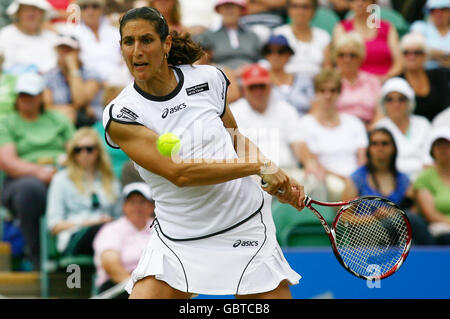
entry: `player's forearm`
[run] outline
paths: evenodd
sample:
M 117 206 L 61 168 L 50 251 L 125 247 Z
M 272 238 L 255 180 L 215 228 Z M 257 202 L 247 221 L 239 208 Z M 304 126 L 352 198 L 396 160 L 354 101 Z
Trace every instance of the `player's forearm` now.
M 245 159 L 236 159 L 216 161 L 212 163 L 204 159 L 200 160 L 196 163 L 187 163 L 187 162 L 176 164 L 177 167 L 175 175 L 171 177 L 171 181 L 176 185 L 180 187 L 189 186 L 196 186 L 217 184 L 252 175 L 259 174 L 263 165 L 263 164 L 257 161 L 243 162 Z

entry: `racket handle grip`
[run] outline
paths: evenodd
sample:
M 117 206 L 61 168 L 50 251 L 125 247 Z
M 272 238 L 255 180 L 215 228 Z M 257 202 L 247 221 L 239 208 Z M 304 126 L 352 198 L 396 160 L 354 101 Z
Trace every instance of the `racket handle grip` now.
M 311 200 L 311 198 L 307 195 L 305 193 L 305 197 L 304 201 L 305 205 L 309 204 L 309 203 Z M 262 187 L 267 187 L 268 185 L 268 183 L 262 179 L 261 178 L 261 183 Z M 285 190 L 279 189 L 276 191 L 281 194 L 283 194 Z
M 263 180 L 265 179 L 261 179 L 261 183 L 262 187 L 267 187 L 268 185 L 269 184 L 265 181 Z M 279 189 L 276 191 L 280 194 L 283 194 L 284 192 L 284 190 L 280 189 Z

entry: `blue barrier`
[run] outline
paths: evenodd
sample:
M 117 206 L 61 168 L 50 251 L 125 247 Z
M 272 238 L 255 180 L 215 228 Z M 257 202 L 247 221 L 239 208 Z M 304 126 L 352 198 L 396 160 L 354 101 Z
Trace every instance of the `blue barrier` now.
M 377 282 L 368 282 L 351 275 L 339 264 L 330 248 L 297 248 L 283 249 L 286 258 L 292 268 L 303 276 L 299 284 L 291 287 L 293 298 L 298 299 L 321 298 L 348 299 L 450 299 L 450 247 L 412 247 L 408 257 L 402 267 L 392 276 Z M 200 295 L 198 299 L 215 299 L 220 298 L 225 299 L 234 298 L 231 296 L 210 296 Z

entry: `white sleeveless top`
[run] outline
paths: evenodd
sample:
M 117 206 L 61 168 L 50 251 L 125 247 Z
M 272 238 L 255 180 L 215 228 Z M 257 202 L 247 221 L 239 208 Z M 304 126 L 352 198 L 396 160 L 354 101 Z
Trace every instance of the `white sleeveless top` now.
M 224 73 L 215 67 L 207 65 L 182 65 L 173 68 L 178 78 L 178 86 L 168 96 L 153 96 L 140 89 L 135 83 L 127 86 L 105 109 L 103 115 L 103 123 L 106 132 L 105 137 L 110 146 L 118 148 L 107 133 L 110 122 L 114 121 L 127 124 L 142 125 L 160 135 L 167 132 L 175 133 L 181 140 L 180 158 L 184 160 L 189 159 L 226 159 L 237 158 L 230 135 L 224 126 L 221 117 L 225 111 L 227 89 L 229 82 Z M 165 178 L 134 164 L 140 175 L 150 185 L 155 201 L 155 214 L 164 233 L 172 238 L 183 239 L 206 236 L 229 228 L 251 215 L 261 207 L 263 200 L 262 190 L 250 176 L 214 185 L 178 187 Z

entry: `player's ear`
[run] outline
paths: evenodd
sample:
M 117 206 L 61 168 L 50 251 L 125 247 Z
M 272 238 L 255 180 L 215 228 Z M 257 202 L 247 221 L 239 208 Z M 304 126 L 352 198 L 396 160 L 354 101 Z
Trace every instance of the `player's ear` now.
M 167 56 L 168 56 L 172 46 L 172 36 L 170 35 L 168 35 L 165 40 L 164 43 L 164 51 Z

